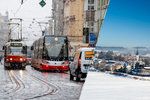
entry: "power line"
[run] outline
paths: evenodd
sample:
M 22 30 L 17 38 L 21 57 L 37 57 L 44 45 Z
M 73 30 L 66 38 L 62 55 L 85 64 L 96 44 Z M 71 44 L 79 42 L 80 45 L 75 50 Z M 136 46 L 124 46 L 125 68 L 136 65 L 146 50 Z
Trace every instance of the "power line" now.
M 21 4 L 14 14 L 14 16 L 18 13 L 22 6 Z
M 29 0 L 24 0 L 26 1 L 22 0 L 21 0 L 21 4 L 20 5 L 14 14 L 14 16 L 19 12 L 23 4 Z

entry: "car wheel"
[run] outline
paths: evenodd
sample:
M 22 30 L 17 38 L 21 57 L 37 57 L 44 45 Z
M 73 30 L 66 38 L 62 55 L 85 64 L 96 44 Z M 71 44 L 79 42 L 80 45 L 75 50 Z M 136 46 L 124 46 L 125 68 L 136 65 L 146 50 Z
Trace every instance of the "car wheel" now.
M 22 70 L 25 70 L 25 67 L 22 67 Z
M 71 70 L 70 73 L 70 80 L 73 80 L 74 78 L 75 77 L 71 74 Z
M 6 70 L 8 70 L 8 67 L 6 66 L 3 68 Z
M 4 66 L 5 71 L 6 70 L 9 70 L 11 68 L 8 66 Z
M 76 72 L 76 81 L 79 82 L 80 80 L 80 71 L 78 69 Z

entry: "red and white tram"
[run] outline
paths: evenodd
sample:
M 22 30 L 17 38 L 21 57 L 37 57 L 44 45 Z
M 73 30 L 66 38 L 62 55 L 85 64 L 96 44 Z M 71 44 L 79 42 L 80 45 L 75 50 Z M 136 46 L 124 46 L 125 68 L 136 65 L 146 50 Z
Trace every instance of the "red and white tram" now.
M 51 71 L 56 71 L 54 70 L 65 72 L 63 71 L 67 71 L 69 70 L 69 66 L 68 55 L 69 57 L 68 50 L 68 38 L 65 36 L 58 36 L 50 35 L 46 35 L 39 39 L 34 42 L 32 48 L 31 46 L 31 50 L 33 50 L 32 57 L 31 66 L 35 68 L 40 70 Z
M 4 68 L 7 69 L 13 69 L 11 68 L 15 69 L 19 69 L 17 68 L 21 69 L 25 69 L 27 60 L 26 57 L 27 59 L 27 46 L 23 41 L 17 40 L 13 40 L 11 41 L 6 43 L 4 47 L 3 45 L 4 55 Z

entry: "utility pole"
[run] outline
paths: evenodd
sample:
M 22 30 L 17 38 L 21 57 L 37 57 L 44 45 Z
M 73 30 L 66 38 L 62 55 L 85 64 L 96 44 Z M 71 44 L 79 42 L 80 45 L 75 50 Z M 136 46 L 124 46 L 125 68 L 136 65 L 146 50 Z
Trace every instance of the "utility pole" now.
M 46 35 L 47 25 L 50 23 L 46 22 L 38 22 L 41 28 L 42 34 L 42 36 Z M 42 29 L 42 25 L 44 28 L 45 29 Z
M 49 19 L 49 35 L 54 35 L 54 23 L 52 18 L 50 21 Z

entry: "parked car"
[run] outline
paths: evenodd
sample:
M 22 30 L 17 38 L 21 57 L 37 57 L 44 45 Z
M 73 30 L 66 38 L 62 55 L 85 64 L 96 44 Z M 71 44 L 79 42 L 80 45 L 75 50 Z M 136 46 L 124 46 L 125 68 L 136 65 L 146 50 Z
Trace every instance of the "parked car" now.
M 99 68 L 100 63 L 104 60 L 100 59 L 94 57 L 92 63 L 92 65 L 95 69 L 100 70 L 100 66 Z
M 76 77 L 76 81 L 80 81 L 81 78 L 86 78 L 87 74 L 88 71 L 90 66 L 91 66 L 93 57 L 94 55 L 94 48 L 81 48 L 76 51 L 78 52 L 75 52 L 74 59 L 70 64 L 69 66 L 70 70 L 70 80 L 74 80 L 74 77 Z
M 99 64 L 99 66 L 98 66 L 101 71 L 114 71 L 118 70 L 123 69 L 123 65 L 122 62 L 111 60 L 102 60 Z
M 104 67 L 106 71 L 112 71 L 115 66 L 116 61 L 113 61 L 109 60 L 107 61 L 106 62 L 106 63 Z

